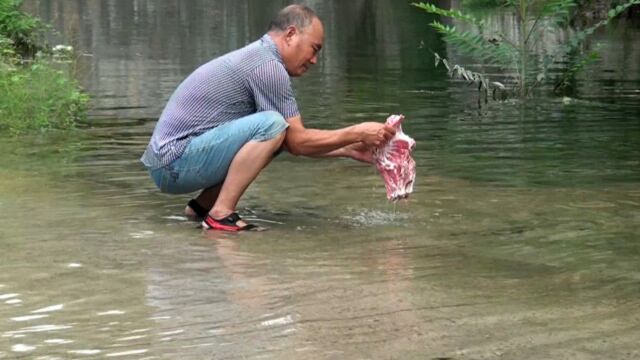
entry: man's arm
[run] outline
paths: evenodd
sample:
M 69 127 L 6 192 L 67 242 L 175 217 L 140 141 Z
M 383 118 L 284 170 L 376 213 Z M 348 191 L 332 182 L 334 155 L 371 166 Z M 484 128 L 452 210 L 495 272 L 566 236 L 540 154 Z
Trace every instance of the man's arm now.
M 383 145 L 395 135 L 395 129 L 382 123 L 370 122 L 366 122 L 339 129 L 333 130 L 305 129 L 300 115 L 287 119 L 289 124 L 284 143 L 286 150 L 295 155 L 314 156 L 351 156 L 354 149 L 359 148 L 355 144 L 361 143 L 366 147 L 378 147 Z
M 349 145 L 348 145 L 330 152 L 314 155 L 314 157 L 347 157 L 359 161 L 371 164 L 373 164 L 374 160 L 373 156 L 375 148 L 370 146 L 368 146 L 361 142 L 359 142 Z

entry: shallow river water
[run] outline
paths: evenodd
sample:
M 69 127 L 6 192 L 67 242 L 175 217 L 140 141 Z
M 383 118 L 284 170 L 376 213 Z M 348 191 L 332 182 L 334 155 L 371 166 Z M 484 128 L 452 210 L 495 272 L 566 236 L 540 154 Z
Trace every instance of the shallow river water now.
M 563 99 L 541 95 L 525 103 L 490 103 L 478 111 L 474 91 L 434 69 L 430 49 L 443 54 L 450 50 L 427 26 L 430 18 L 400 1 L 308 1 L 325 20 L 326 38 L 319 65 L 295 83 L 300 106 L 308 127 L 333 128 L 369 119 L 382 120 L 391 112 L 406 115 L 405 131 L 416 139 L 417 182 L 411 199 L 395 204 L 386 201 L 382 180 L 373 168 L 344 159 L 322 160 L 280 156 L 263 173 L 241 201 L 241 214 L 271 229 L 266 232 L 238 234 L 204 232 L 180 213 L 189 198 L 158 193 L 139 161 L 160 111 L 178 83 L 202 62 L 260 37 L 270 17 L 285 1 L 71 0 L 30 0 L 25 7 L 54 25 L 61 39 L 83 52 L 78 72 L 94 100 L 90 121 L 73 132 L 0 139 L 0 359 L 82 359 L 86 358 L 165 359 L 640 359 L 640 118 L 639 27 L 624 23 L 595 35 L 604 53 L 602 60 L 578 79 L 579 89 L 574 98 Z

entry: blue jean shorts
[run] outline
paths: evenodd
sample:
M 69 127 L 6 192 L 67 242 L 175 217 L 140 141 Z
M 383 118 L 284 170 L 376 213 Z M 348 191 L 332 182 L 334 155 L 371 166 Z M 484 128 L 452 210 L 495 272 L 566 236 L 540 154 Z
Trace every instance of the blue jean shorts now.
M 181 157 L 166 166 L 150 171 L 151 177 L 162 192 L 176 194 L 183 194 L 205 189 L 214 186 L 223 182 L 233 159 L 240 149 L 250 141 L 266 141 L 274 138 L 287 129 L 288 125 L 282 115 L 274 111 L 264 111 L 231 121 L 208 131 L 194 138 L 190 141 Z

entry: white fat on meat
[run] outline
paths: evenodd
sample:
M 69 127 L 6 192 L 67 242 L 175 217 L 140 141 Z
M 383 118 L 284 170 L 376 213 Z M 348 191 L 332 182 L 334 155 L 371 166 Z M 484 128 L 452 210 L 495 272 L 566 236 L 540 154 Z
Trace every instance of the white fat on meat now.
M 374 152 L 374 158 L 376 167 L 384 180 L 388 199 L 394 201 L 405 198 L 412 192 L 416 173 L 416 164 L 411 154 L 416 144 L 415 140 L 403 133 L 401 124 L 404 119 L 404 115 L 392 115 L 387 118 L 386 124 L 396 128 L 396 133 L 392 139 L 382 148 L 378 149 Z

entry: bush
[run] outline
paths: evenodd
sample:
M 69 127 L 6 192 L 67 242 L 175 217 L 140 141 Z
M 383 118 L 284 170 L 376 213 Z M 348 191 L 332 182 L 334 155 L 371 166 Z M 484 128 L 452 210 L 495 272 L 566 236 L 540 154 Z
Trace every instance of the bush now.
M 0 132 L 9 132 L 13 134 L 20 134 L 30 131 L 54 128 L 63 129 L 73 128 L 76 122 L 85 118 L 89 99 L 67 70 L 73 65 L 73 49 L 60 45 L 51 49 L 43 43 L 39 43 L 39 36 L 46 27 L 38 20 L 18 10 L 19 1 L 9 0 L 0 0 Z
M 20 8 L 23 0 L 0 0 L 0 35 L 11 40 L 14 48 L 21 57 L 33 57 L 42 47 L 44 35 L 48 27 L 39 19 L 31 16 L 21 11 Z
M 31 130 L 57 128 L 66 129 L 74 127 L 76 122 L 85 118 L 89 99 L 87 95 L 81 92 L 75 81 L 69 78 L 65 72 L 54 68 L 48 60 L 39 60 L 28 66 L 24 66 L 8 71 L 0 71 L 0 125 L 0 132 L 8 131 L 14 134 L 20 134 Z

